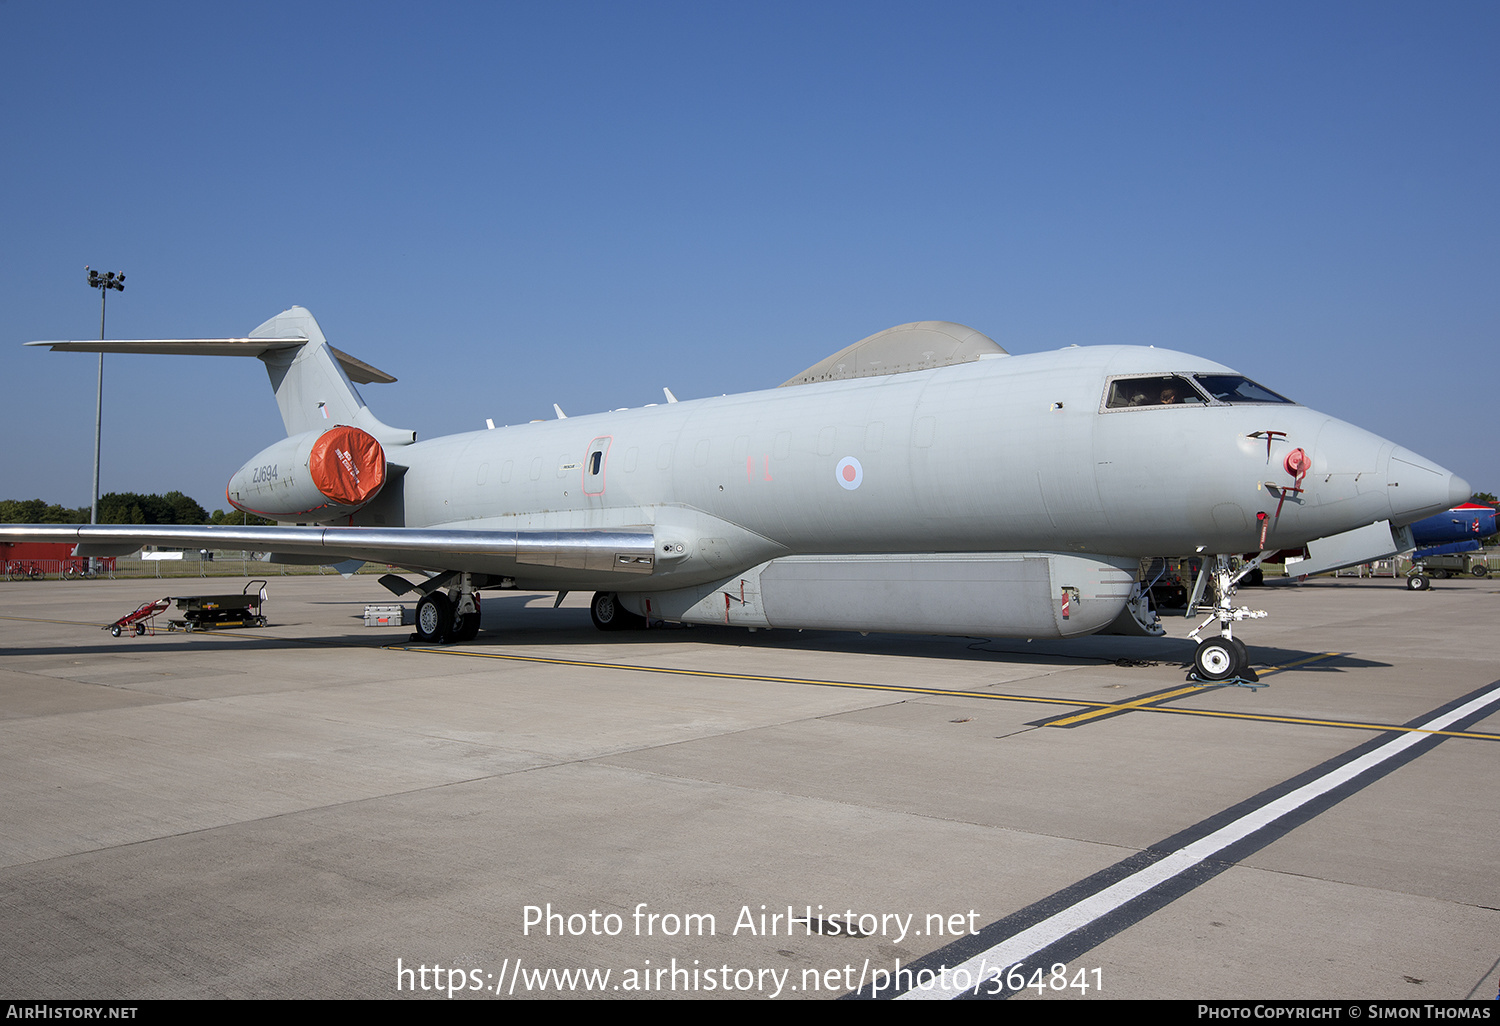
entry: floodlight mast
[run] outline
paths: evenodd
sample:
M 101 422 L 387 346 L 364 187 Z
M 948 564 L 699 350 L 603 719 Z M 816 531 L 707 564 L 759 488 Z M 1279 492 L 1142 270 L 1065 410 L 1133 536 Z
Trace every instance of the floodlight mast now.
M 100 459 L 102 428 L 102 410 L 103 352 L 99 353 L 96 404 L 96 433 L 94 450 L 90 524 L 97 524 L 100 472 Z M 123 291 L 125 277 L 124 273 L 109 272 L 101 274 L 86 265 L 88 285 L 100 289 L 101 303 L 101 315 L 100 338 L 102 342 L 105 338 L 105 310 L 108 291 L 112 289 Z

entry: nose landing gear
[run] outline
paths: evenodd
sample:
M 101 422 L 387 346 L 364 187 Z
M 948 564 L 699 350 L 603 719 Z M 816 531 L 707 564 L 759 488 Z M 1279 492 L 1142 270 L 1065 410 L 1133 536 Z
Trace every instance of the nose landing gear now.
M 1269 553 L 1263 552 L 1236 573 L 1231 570 L 1228 555 L 1216 555 L 1212 573 L 1216 598 L 1212 614 L 1188 635 L 1195 640 L 1211 624 L 1218 622 L 1219 628 L 1217 636 L 1207 638 L 1200 643 L 1195 653 L 1193 675 L 1199 680 L 1218 684 L 1237 683 L 1256 686 L 1259 678 L 1250 664 L 1248 649 L 1243 641 L 1233 636 L 1231 624 L 1240 620 L 1266 617 L 1267 613 L 1246 607 L 1234 608 L 1233 599 L 1240 581 L 1252 573 Z M 1210 570 L 1206 565 L 1198 587 L 1200 593 Z M 1201 595 L 1195 594 L 1195 602 Z

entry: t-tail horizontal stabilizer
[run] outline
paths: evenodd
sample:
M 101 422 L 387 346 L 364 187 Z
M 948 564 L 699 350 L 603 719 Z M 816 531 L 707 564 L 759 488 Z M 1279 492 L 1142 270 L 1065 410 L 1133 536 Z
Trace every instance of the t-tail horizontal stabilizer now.
M 370 411 L 353 383 L 393 383 L 396 378 L 329 345 L 314 317 L 305 308 L 295 306 L 261 324 L 245 338 L 38 341 L 27 344 L 64 351 L 258 357 L 266 366 L 288 437 L 341 424 L 358 427 L 376 438 L 382 445 L 397 446 L 415 442 L 416 432 L 386 426 Z

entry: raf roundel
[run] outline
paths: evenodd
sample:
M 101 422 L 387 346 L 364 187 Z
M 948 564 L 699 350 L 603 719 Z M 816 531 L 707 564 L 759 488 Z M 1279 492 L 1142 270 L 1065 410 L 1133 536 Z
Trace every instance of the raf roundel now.
M 863 476 L 862 466 L 857 458 L 850 456 L 842 459 L 837 465 L 835 474 L 838 484 L 845 489 L 851 491 L 857 489 L 862 482 Z

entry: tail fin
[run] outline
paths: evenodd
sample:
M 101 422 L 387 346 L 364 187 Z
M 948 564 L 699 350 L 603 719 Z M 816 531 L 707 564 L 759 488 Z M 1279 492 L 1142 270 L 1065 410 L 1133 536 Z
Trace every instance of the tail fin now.
M 408 444 L 416 439 L 415 431 L 393 428 L 377 420 L 352 383 L 393 382 L 397 379 L 329 345 L 310 311 L 295 306 L 261 324 L 245 338 L 213 339 L 44 341 L 27 344 L 49 346 L 55 351 L 69 351 L 187 355 L 258 356 L 267 368 L 288 436 L 323 430 L 338 423 L 359 427 L 387 446 Z
M 415 441 L 415 432 L 392 428 L 375 418 L 350 379 L 355 377 L 362 382 L 393 382 L 395 378 L 329 346 L 314 317 L 307 309 L 295 306 L 261 324 L 251 332 L 248 341 L 297 339 L 295 346 L 268 346 L 258 355 L 267 368 L 288 436 L 319 430 L 338 424 L 356 426 L 372 435 L 384 445 L 401 445 Z

